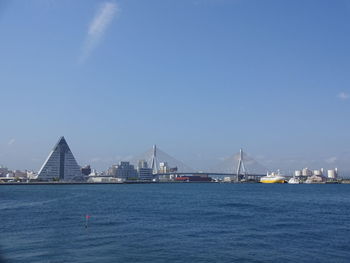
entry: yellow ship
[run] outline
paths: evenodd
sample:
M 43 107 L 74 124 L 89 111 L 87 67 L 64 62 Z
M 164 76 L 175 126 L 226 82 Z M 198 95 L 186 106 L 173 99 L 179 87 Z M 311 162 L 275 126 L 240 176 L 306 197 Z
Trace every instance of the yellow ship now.
M 267 175 L 263 177 L 261 177 L 260 182 L 263 183 L 286 183 L 286 179 L 283 175 L 282 177 L 278 171 L 278 173 L 274 173 L 274 172 L 270 174 L 267 173 Z

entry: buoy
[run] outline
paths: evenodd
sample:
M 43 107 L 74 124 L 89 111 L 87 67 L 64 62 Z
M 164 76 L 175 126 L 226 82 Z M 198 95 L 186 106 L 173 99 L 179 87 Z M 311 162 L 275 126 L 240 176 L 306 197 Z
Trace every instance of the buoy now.
M 85 224 L 85 228 L 88 228 L 88 224 L 90 217 L 90 215 L 86 215 L 85 217 L 86 219 Z

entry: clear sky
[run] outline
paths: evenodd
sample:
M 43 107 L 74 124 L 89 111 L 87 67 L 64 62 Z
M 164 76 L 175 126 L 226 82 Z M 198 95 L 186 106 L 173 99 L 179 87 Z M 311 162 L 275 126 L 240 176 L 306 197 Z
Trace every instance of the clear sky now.
M 193 167 L 203 169 L 235 153 L 242 147 L 253 157 L 270 169 L 318 168 L 338 166 L 341 171 L 350 170 L 350 23 L 350 2 L 346 0 L 119 0 L 112 1 L 72 0 L 0 0 L 0 92 L 1 97 L 0 164 L 13 168 L 38 170 L 51 149 L 61 135 L 65 136 L 80 165 L 89 164 L 101 170 L 122 159 L 140 154 L 156 143 L 163 150 Z

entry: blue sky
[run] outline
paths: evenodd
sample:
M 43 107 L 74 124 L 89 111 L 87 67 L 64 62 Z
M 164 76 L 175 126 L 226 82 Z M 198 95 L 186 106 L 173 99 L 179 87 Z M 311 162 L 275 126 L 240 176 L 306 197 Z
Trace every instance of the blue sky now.
M 113 1 L 71 0 L 52 0 L 12 1 L 0 0 L 0 83 L 1 99 L 0 164 L 13 168 L 37 170 L 60 135 L 64 135 L 81 165 L 88 163 L 101 170 L 122 159 L 144 152 L 155 143 L 163 150 L 193 167 L 203 169 L 238 151 L 241 146 L 258 161 L 271 169 L 280 168 L 286 170 L 307 166 L 313 168 L 338 166 L 341 171 L 350 170 L 350 124 L 348 120 L 350 115 L 350 3 L 346 0 L 329 1 L 319 0 L 294 1 L 280 0 L 120 0 Z

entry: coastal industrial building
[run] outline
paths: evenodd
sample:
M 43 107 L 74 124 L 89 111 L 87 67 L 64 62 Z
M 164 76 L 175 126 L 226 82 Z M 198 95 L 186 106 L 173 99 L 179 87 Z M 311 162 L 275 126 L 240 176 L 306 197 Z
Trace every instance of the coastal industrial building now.
M 66 181 L 81 180 L 82 178 L 81 168 L 77 163 L 64 137 L 62 136 L 52 150 L 44 163 L 38 173 L 38 180 L 45 181 Z
M 322 167 L 321 169 L 313 170 L 306 168 L 301 169 L 303 170 L 297 170 L 294 172 L 294 176 L 289 180 L 289 183 L 319 183 L 332 182 L 336 182 L 338 177 L 338 170 L 337 168 L 333 169 L 326 170 L 326 172 Z

